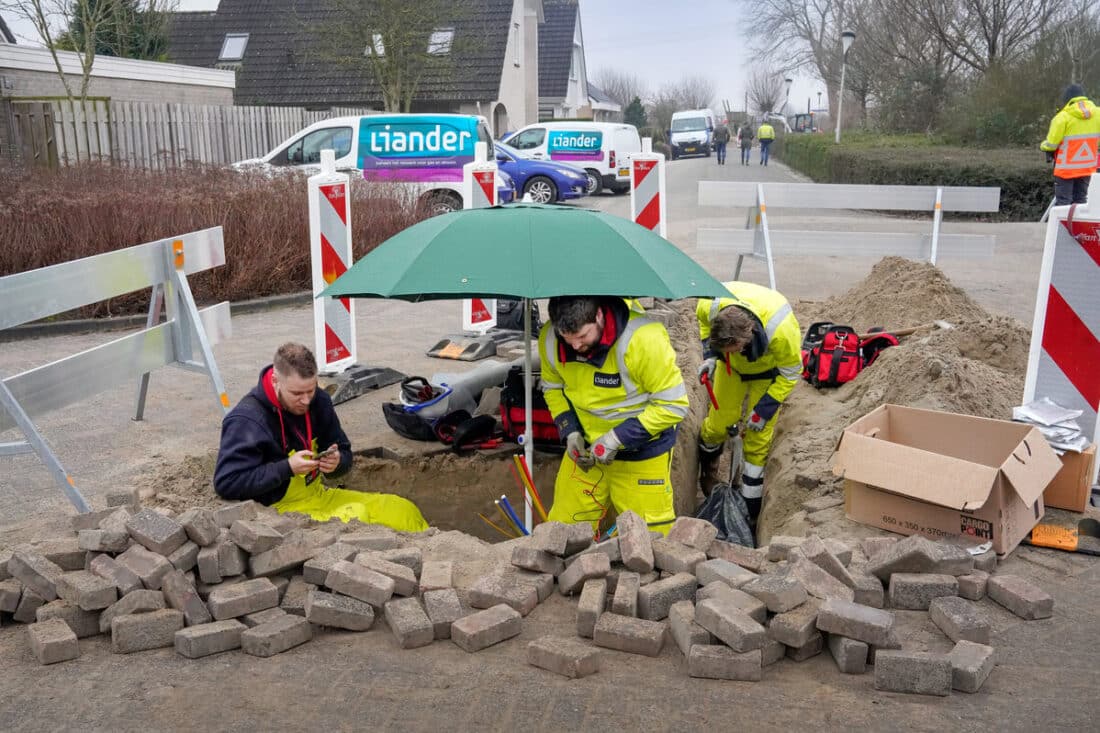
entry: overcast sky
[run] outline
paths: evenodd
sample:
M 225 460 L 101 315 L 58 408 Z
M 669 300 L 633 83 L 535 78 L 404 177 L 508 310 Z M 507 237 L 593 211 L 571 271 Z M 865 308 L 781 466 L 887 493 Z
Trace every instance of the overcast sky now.
M 712 106 L 719 111 L 725 98 L 735 110 L 744 108 L 745 81 L 751 65 L 743 30 L 750 21 L 740 0 L 580 0 L 581 18 L 589 77 L 594 79 L 602 68 L 612 68 L 637 74 L 653 91 L 666 82 L 675 82 L 687 75 L 702 74 L 714 80 L 718 92 Z M 817 108 L 819 91 L 824 93 L 824 83 L 794 73 L 788 112 L 805 111 L 808 99 Z M 179 0 L 180 10 L 209 10 L 217 7 L 217 0 Z M 10 16 L 4 18 L 23 42 L 27 38 L 37 40 L 33 28 L 17 23 Z

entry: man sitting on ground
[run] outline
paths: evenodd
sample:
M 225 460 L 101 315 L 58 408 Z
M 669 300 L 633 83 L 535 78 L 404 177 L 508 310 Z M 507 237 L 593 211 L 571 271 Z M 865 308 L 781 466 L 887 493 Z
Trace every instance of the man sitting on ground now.
M 287 343 L 278 348 L 272 364 L 261 370 L 258 384 L 224 418 L 214 478 L 215 491 L 226 500 L 255 500 L 279 511 L 301 513 L 323 522 L 335 517 L 345 522 L 356 518 L 365 523 L 386 525 L 396 530 L 415 532 L 429 528 L 415 504 L 397 495 L 363 492 L 326 487 L 322 480 L 346 474 L 352 463 L 351 445 L 341 426 L 329 395 L 317 386 L 317 363 L 311 351 L 301 344 Z

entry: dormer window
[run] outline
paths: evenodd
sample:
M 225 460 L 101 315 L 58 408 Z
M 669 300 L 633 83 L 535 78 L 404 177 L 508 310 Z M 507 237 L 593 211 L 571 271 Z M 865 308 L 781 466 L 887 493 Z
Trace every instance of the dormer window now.
M 371 43 L 364 50 L 364 56 L 371 57 L 369 56 L 381 57 L 385 57 L 385 47 L 383 37 L 381 33 L 374 33 L 372 36 Z
M 218 60 L 220 62 L 238 62 L 242 60 L 248 43 L 249 34 L 226 34 L 223 43 Z
M 454 35 L 454 28 L 438 28 L 433 31 L 429 39 L 427 51 L 430 55 L 445 55 L 450 54 Z

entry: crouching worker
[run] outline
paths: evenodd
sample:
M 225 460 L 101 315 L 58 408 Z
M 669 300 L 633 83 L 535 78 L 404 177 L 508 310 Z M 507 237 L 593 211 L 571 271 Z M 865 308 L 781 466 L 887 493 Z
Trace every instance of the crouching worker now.
M 317 386 L 317 366 L 313 353 L 303 345 L 288 343 L 278 348 L 272 364 L 261 370 L 258 384 L 224 418 L 213 486 L 220 497 L 231 500 L 253 499 L 280 511 L 301 513 L 323 522 L 335 517 L 345 522 L 356 519 L 365 523 L 386 525 L 396 530 L 415 532 L 429 528 L 415 504 L 396 495 L 327 488 L 323 480 L 345 474 L 352 464 L 351 444 L 342 429 L 329 395 Z
M 745 424 L 743 439 L 744 459 L 741 492 L 748 506 L 750 523 L 755 524 L 761 509 L 766 461 L 772 444 L 778 411 L 798 381 L 802 369 L 800 329 L 789 303 L 780 293 L 758 285 L 736 281 L 724 284 L 733 296 L 715 300 L 699 299 L 697 313 L 704 350 L 704 359 L 698 377 L 711 379 L 718 409 L 711 405 L 700 432 L 701 489 L 707 496 L 722 479 L 719 473 L 719 460 L 728 434 L 743 420 Z
M 590 522 L 596 531 L 611 506 L 619 513 L 632 509 L 653 529 L 666 534 L 675 518 L 670 468 L 677 427 L 688 413 L 688 397 L 665 326 L 628 307 L 622 298 L 554 297 L 549 304 L 550 321 L 540 331 L 541 387 L 566 448 L 555 482 L 554 500 L 548 519 L 568 523 Z

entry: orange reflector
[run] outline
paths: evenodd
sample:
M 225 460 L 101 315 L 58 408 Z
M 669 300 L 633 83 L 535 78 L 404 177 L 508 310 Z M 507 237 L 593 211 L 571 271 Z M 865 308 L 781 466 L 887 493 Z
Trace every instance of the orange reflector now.
M 67 475 L 66 474 L 66 479 L 69 484 L 75 488 L 75 483 L 71 476 Z
M 935 209 L 937 210 L 941 210 L 942 208 L 942 203 L 938 202 L 936 202 L 934 206 Z
M 760 211 L 762 214 L 766 212 L 766 205 L 762 204 L 760 206 Z
M 223 392 L 220 395 L 220 400 L 223 406 L 227 408 L 230 407 L 230 402 L 227 394 Z
M 176 269 L 182 269 L 184 266 L 184 259 L 183 240 L 174 240 L 172 244 L 174 256 L 174 265 Z

